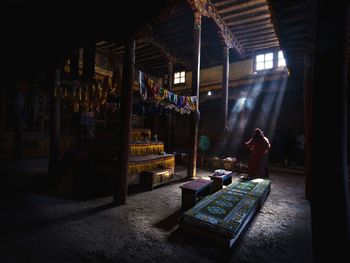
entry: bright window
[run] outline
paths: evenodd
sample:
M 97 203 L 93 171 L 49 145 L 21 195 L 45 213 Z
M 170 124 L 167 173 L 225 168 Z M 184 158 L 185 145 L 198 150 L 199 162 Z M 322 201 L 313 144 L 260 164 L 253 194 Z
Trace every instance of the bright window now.
M 282 67 L 286 66 L 286 62 L 282 51 L 279 51 L 278 54 L 278 67 Z
M 174 84 L 186 83 L 185 82 L 185 71 L 180 71 L 182 72 L 178 72 L 174 73 Z
M 257 71 L 262 70 L 269 69 L 273 68 L 273 54 L 271 51 L 270 53 L 262 54 L 256 56 L 256 69 Z

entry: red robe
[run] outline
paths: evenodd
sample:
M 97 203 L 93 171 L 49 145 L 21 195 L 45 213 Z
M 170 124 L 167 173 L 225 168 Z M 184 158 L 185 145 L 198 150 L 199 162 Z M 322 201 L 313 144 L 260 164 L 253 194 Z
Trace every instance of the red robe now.
M 254 178 L 264 178 L 268 177 L 267 167 L 268 155 L 270 149 L 270 145 L 269 141 L 266 137 L 262 136 L 255 136 L 247 142 L 245 143 L 246 145 L 250 150 L 251 154 L 248 163 L 248 173 Z

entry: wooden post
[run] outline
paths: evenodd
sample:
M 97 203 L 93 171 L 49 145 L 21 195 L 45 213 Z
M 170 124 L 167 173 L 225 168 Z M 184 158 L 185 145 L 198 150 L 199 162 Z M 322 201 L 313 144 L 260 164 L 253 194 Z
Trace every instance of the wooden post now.
M 222 92 L 223 96 L 222 97 L 223 117 L 223 130 L 226 131 L 228 130 L 228 95 L 229 75 L 229 48 L 228 46 L 224 46 L 223 53 L 223 75 L 222 88 Z
M 192 73 L 192 96 L 197 96 L 198 107 L 199 105 L 199 91 L 200 69 L 200 60 L 201 38 L 201 14 L 198 10 L 194 10 L 194 53 Z M 195 177 L 196 175 L 197 152 L 198 134 L 199 115 L 199 111 L 191 113 L 190 134 L 190 146 L 188 163 L 187 176 L 190 179 Z
M 168 116 L 167 123 L 167 146 L 168 152 L 173 146 L 173 120 L 174 116 L 172 112 L 170 112 Z M 169 58 L 168 67 L 168 89 L 171 93 L 173 90 L 173 73 L 174 75 L 173 68 L 173 62 L 171 58 Z
M 127 195 L 127 182 L 129 162 L 129 149 L 131 126 L 132 112 L 133 90 L 132 90 L 134 78 L 135 48 L 135 40 L 129 39 L 126 43 L 125 47 L 125 51 L 123 61 L 122 88 L 121 92 L 120 121 L 119 126 L 120 124 L 119 152 L 118 156 L 116 180 L 116 191 L 114 195 L 114 205 L 120 205 L 125 204 Z
M 49 164 L 48 171 L 50 175 L 56 175 L 57 170 L 59 162 L 60 154 L 60 97 L 59 90 L 60 84 L 61 70 L 57 69 L 55 73 L 52 89 L 51 98 L 52 104 L 51 113 L 51 117 L 50 122 L 51 120 L 50 131 L 50 145 L 49 160 Z
M 327 262 L 327 258 L 333 258 L 335 254 L 343 262 L 350 262 L 350 231 L 348 175 L 346 159 L 346 140 L 348 136 L 346 121 L 347 114 L 346 107 L 347 100 L 346 95 L 346 44 L 347 14 L 348 8 L 346 0 L 340 0 L 331 5 L 325 1 L 316 1 L 316 28 L 313 54 L 312 99 L 311 111 L 312 115 L 310 137 L 311 154 L 310 159 L 310 172 L 312 189 L 311 194 L 311 209 L 313 250 L 314 262 Z M 325 115 L 331 117 L 325 119 Z

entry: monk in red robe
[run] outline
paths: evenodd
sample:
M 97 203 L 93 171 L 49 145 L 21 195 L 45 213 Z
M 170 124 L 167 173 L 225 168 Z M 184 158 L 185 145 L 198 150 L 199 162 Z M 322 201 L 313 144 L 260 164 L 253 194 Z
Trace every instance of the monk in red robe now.
M 268 178 L 268 166 L 267 168 L 268 160 L 268 156 L 270 148 L 271 147 L 268 138 L 265 137 L 263 132 L 258 128 L 254 129 L 253 137 L 247 142 L 244 143 L 250 150 L 250 157 L 248 163 L 248 172 L 251 178 Z

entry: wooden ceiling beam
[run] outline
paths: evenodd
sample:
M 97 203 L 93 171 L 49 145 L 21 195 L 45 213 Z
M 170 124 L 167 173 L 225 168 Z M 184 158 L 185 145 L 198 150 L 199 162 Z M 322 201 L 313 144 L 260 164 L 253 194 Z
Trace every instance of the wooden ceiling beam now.
M 256 44 L 265 43 L 265 42 L 267 43 L 273 41 L 277 41 L 278 43 L 278 41 L 277 37 L 272 37 L 270 38 L 258 39 L 254 39 L 248 40 L 244 42 L 244 45 L 247 46 L 251 44 Z
M 155 57 L 158 57 L 162 55 L 158 50 L 154 50 L 150 52 L 136 52 L 135 56 L 137 60 L 138 59 L 147 59 Z
M 186 67 L 190 65 L 190 63 L 186 60 L 188 59 L 181 58 L 174 52 L 169 50 L 169 48 L 168 48 L 153 37 L 147 37 L 140 40 L 143 41 L 147 43 L 152 45 L 160 50 L 168 59 L 184 65 Z
M 266 0 L 257 0 L 253 1 L 249 1 L 236 5 L 232 5 L 224 7 L 221 6 L 221 7 L 216 3 L 214 4 L 217 8 L 219 10 L 220 14 L 225 14 L 233 12 L 238 13 L 243 12 L 247 10 L 251 10 L 258 7 L 262 6 L 266 6 Z
M 234 32 L 238 31 L 242 31 L 250 29 L 255 28 L 255 29 L 260 27 L 266 25 L 272 24 L 270 18 L 270 17 L 266 18 L 265 18 L 254 21 L 249 22 L 238 25 L 233 25 L 229 26 L 232 31 Z
M 237 36 L 240 34 L 252 34 L 260 32 L 264 30 L 274 30 L 275 32 L 273 25 L 269 22 L 268 22 L 261 25 L 255 25 L 245 28 L 239 29 L 241 30 L 236 30 L 234 31 Z
M 274 36 L 275 37 L 267 38 L 260 38 L 252 39 L 244 41 L 244 45 L 246 46 L 252 44 L 259 43 L 263 43 L 267 42 L 276 41 L 278 42 L 278 38 Z
M 274 43 L 271 44 L 259 45 L 246 47 L 246 48 L 250 54 L 250 55 L 255 53 L 260 50 L 266 50 L 264 49 L 275 48 L 279 46 Z
M 192 8 L 193 10 L 197 10 L 204 16 L 212 18 L 215 23 L 219 28 L 219 30 L 220 36 L 227 46 L 235 51 L 239 57 L 243 58 L 244 56 L 244 47 L 242 46 L 234 35 L 229 28 L 220 14 L 217 10 L 215 6 L 211 1 L 207 0 L 188 0 L 188 2 Z
M 267 30 L 262 30 L 253 32 L 255 33 L 250 33 L 246 34 L 242 33 L 243 34 L 237 35 L 237 36 L 239 40 L 244 39 L 252 38 L 256 37 L 260 37 L 260 36 L 273 34 L 276 35 L 275 31 L 273 30 L 275 29 L 269 29 Z
M 235 27 L 234 26 L 247 24 L 258 21 L 265 19 L 270 19 L 270 14 L 262 14 L 257 16 L 244 19 L 236 21 L 228 22 L 227 21 L 227 25 L 231 27 L 231 26 Z
M 264 48 L 268 46 L 277 46 L 275 47 L 279 46 L 278 40 L 273 40 L 275 41 L 267 42 L 265 41 L 258 43 L 247 44 L 246 46 L 247 50 L 249 48 L 253 48 L 258 49 L 256 48 L 262 49 L 263 46 Z
M 216 7 L 220 8 L 221 7 L 227 5 L 232 5 L 234 1 L 235 0 L 212 0 Z
M 221 1 L 217 3 L 215 3 L 215 5 L 220 12 L 220 13 L 224 12 L 230 12 L 242 9 L 248 9 L 253 7 L 258 4 L 262 3 L 266 4 L 266 0 L 251 0 L 253 1 L 248 1 L 241 3 L 243 2 L 236 4 L 232 3 L 232 1 Z
M 264 8 L 266 9 L 258 12 L 250 13 L 244 15 L 240 15 L 240 14 L 236 16 L 232 17 L 226 17 L 224 18 L 226 22 L 226 23 L 230 23 L 236 21 L 240 21 L 251 18 L 258 17 L 264 15 L 270 15 L 268 9 Z
M 249 15 L 250 16 L 254 16 L 255 13 L 258 13 L 268 11 L 268 7 L 267 5 L 264 5 L 254 8 L 243 11 L 236 12 L 234 13 L 226 13 L 224 15 L 222 11 L 220 12 L 225 20 L 228 19 L 240 17 Z

